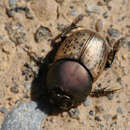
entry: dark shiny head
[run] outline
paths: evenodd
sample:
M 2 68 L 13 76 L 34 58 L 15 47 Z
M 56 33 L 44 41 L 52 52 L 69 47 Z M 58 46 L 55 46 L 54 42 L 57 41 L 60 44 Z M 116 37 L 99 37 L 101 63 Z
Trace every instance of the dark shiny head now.
M 58 105 L 58 107 L 64 110 L 67 110 L 78 105 L 85 100 L 88 95 L 90 94 L 92 87 L 92 79 L 89 73 L 86 68 L 79 63 L 75 61 L 66 60 L 62 60 L 54 63 L 50 68 L 47 75 L 47 87 L 49 94 L 50 101 L 56 105 Z

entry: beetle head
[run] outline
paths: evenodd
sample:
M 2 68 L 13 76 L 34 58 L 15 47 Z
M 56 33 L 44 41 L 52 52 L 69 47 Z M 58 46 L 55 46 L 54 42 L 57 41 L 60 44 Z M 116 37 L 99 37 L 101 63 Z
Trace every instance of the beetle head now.
M 60 60 L 56 62 L 50 67 L 50 68 L 47 74 L 47 78 L 46 83 L 49 96 L 51 103 L 53 103 L 63 110 L 67 110 L 73 107 L 75 107 L 85 100 L 91 91 L 92 87 L 92 78 L 90 74 L 86 68 L 78 62 L 77 61 L 65 60 Z

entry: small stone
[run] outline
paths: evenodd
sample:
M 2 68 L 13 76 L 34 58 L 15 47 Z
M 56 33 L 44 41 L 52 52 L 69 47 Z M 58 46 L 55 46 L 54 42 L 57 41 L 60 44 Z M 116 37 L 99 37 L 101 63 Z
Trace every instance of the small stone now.
M 108 120 L 106 121 L 110 120 L 110 115 L 106 114 L 102 117 L 104 117 L 104 119 Z
M 102 121 L 97 115 L 95 118 L 96 121 Z
M 8 109 L 5 107 L 0 107 L 0 112 L 6 114 L 8 113 Z
M 112 100 L 114 96 L 113 94 L 108 94 L 107 96 L 108 100 Z
M 30 90 L 31 86 L 31 83 L 30 82 L 26 82 L 25 81 L 24 86 L 27 90 Z
M 62 4 L 64 1 L 65 0 L 55 0 L 58 4 Z
M 71 118 L 79 120 L 79 116 L 80 112 L 79 112 L 78 108 L 73 108 L 68 112 L 69 114 L 69 115 Z
M 108 3 L 113 0 L 104 0 L 104 2 Z
M 102 85 L 100 82 L 97 86 L 98 86 L 99 89 L 100 87 L 101 89 Z
M 130 41 L 127 42 L 128 46 L 128 50 L 130 51 Z
M 108 5 L 107 7 L 109 11 L 112 10 L 112 6 Z
M 103 24 L 101 19 L 98 19 L 96 23 L 95 28 L 97 32 L 101 32 L 101 31 L 103 28 Z
M 123 114 L 122 108 L 120 107 L 118 107 L 117 110 L 118 113 Z
M 8 2 L 10 7 L 15 6 L 16 6 L 16 0 L 9 0 Z
M 62 32 L 64 30 L 66 26 L 63 24 L 58 24 L 57 27 L 58 30 Z
M 89 95 L 83 104 L 85 106 L 90 106 L 91 104 L 91 97 L 90 99 Z
M 8 33 L 10 40 L 12 41 L 17 45 L 24 43 L 27 41 L 26 34 L 24 30 L 24 27 L 19 23 L 15 23 L 9 22 L 11 23 L 7 23 L 5 28 Z
M 48 38 L 52 36 L 52 35 L 51 31 L 46 27 L 42 26 L 40 26 L 37 30 L 34 36 L 37 43 L 38 42 L 39 43 L 40 42 L 45 39 L 45 40 L 50 39 Z
M 16 94 L 19 92 L 18 87 L 17 85 L 10 88 L 11 93 L 12 92 Z
M 28 102 L 20 104 L 15 108 L 9 112 L 7 116 L 6 116 L 2 125 L 2 129 L 0 130 L 41 130 L 41 124 L 48 114 L 47 111 L 49 111 L 48 108 L 49 110 L 48 106 L 43 106 L 44 108 L 44 110 L 40 110 L 37 103 L 30 101 L 32 102 Z
M 94 114 L 93 110 L 90 110 L 89 113 L 92 117 Z
M 86 13 L 87 12 L 93 13 L 100 14 L 100 8 L 96 5 L 89 3 L 87 3 L 86 9 Z
M 72 15 L 75 16 L 77 16 L 77 10 L 75 9 L 72 10 Z
M 122 81 L 120 76 L 119 78 L 118 76 L 117 81 L 120 85 L 121 84 L 121 80 Z
M 105 19 L 108 18 L 108 12 L 104 12 L 103 15 L 103 16 Z
M 108 34 L 113 37 L 117 37 L 116 38 L 120 36 L 120 31 L 116 29 L 112 28 L 109 28 L 108 30 Z

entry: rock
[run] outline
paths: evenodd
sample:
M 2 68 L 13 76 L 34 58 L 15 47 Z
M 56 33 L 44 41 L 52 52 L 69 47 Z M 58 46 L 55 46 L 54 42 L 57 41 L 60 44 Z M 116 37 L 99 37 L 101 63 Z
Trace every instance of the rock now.
M 20 91 L 19 90 L 17 85 L 13 86 L 10 88 L 10 90 L 11 92 L 16 94 Z
M 108 30 L 108 34 L 112 37 L 116 37 L 117 39 L 120 35 L 120 31 L 116 29 L 112 28 L 109 28 Z
M 68 112 L 71 118 L 79 120 L 79 116 L 80 112 L 79 112 L 78 108 L 73 108 Z
M 91 104 L 91 98 L 88 96 L 84 103 L 83 102 L 84 106 L 90 106 Z
M 31 86 L 31 83 L 30 82 L 26 82 L 25 81 L 24 86 L 26 89 L 26 90 L 30 90 Z
M 118 107 L 117 110 L 118 113 L 123 114 L 122 108 L 120 107 Z
M 18 106 L 8 113 L 8 115 L 6 116 L 2 125 L 2 129 L 0 130 L 41 130 L 41 126 L 40 128 L 42 122 L 46 117 L 47 116 L 46 109 L 47 109 L 45 105 L 45 111 L 42 111 L 38 108 L 37 103 L 36 103 L 32 101 L 24 103 L 18 105 Z
M 104 119 L 108 121 L 109 119 L 110 121 L 110 115 L 106 114 L 102 117 L 104 117 Z
M 16 0 L 9 0 L 8 2 L 10 7 L 17 5 L 16 4 Z
M 10 40 L 12 41 L 17 45 L 25 43 L 27 41 L 26 34 L 24 30 L 24 27 L 19 23 L 15 23 L 9 22 L 11 23 L 7 23 L 5 28 L 8 33 Z
M 8 113 L 8 109 L 7 108 L 3 106 L 4 107 L 0 107 L 0 112 L 6 114 Z
M 45 39 L 45 40 L 50 39 L 48 38 L 52 36 L 51 32 L 47 27 L 41 26 L 37 29 L 37 30 L 34 37 L 35 37 L 36 42 L 40 42 Z
M 101 121 L 101 119 L 97 116 L 95 116 L 95 120 L 97 121 Z
M 93 110 L 90 110 L 89 113 L 92 117 L 94 114 Z
M 105 19 L 108 18 L 108 12 L 104 12 L 103 15 L 103 16 Z

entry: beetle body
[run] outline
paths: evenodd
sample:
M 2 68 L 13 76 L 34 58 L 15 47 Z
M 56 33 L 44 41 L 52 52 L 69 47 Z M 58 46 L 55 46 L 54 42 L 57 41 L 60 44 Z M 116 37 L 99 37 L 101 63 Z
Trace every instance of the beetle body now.
M 75 26 L 76 23 L 82 19 L 82 15 L 79 15 L 66 30 L 55 38 L 54 41 L 60 37 L 61 35 L 61 38 L 65 38 L 60 44 L 57 51 L 55 56 L 54 57 L 54 61 L 52 65 L 50 65 L 50 67 L 48 71 L 46 80 L 46 84 L 50 99 L 50 102 L 56 105 L 63 110 L 67 110 L 73 107 L 75 107 L 85 100 L 88 95 L 96 92 L 91 92 L 92 88 L 92 83 L 99 77 L 101 73 L 108 64 L 109 68 L 110 66 L 111 65 L 118 47 L 118 43 L 113 45 L 113 47 L 106 42 L 105 41 L 98 33 L 85 29 L 75 30 L 74 32 L 70 32 Z M 110 92 L 117 91 L 115 90 L 111 90 Z M 110 91 L 106 91 L 107 94 Z M 104 88 L 103 91 L 104 93 Z
M 96 80 L 103 70 L 105 65 L 107 61 L 108 53 L 109 52 L 106 44 L 102 37 L 98 34 L 89 30 L 79 30 L 75 32 L 74 32 L 68 37 L 65 39 L 59 48 L 54 59 L 54 61 L 56 61 L 62 59 L 73 59 L 78 61 L 84 65 L 90 72 L 92 76 L 94 81 Z

